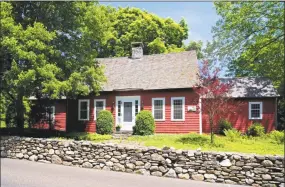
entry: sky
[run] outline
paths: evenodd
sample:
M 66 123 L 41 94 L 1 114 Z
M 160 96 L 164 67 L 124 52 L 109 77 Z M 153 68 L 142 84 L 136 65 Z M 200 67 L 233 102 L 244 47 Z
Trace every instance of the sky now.
M 161 17 L 165 18 L 169 17 L 178 22 L 184 17 L 187 22 L 189 30 L 188 39 L 183 42 L 187 45 L 191 40 L 197 41 L 198 40 L 202 40 L 204 44 L 208 41 L 211 41 L 212 39 L 211 29 L 215 24 L 218 19 L 218 15 L 216 13 L 214 6 L 212 2 L 101 2 L 101 4 L 108 5 L 115 7 L 136 7 L 147 11 L 155 14 Z

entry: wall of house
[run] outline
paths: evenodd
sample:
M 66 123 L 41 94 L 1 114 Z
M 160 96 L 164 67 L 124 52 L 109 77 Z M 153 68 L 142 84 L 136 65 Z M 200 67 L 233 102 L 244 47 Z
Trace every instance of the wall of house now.
M 267 132 L 271 131 L 275 129 L 275 117 L 276 113 L 275 98 L 264 98 L 260 99 L 236 99 L 234 103 L 235 105 L 234 111 L 229 111 L 227 116 L 221 118 L 224 118 L 228 120 L 232 123 L 233 127 L 241 131 L 242 132 L 246 132 L 249 126 L 254 122 L 258 122 L 263 124 Z M 261 120 L 255 120 L 249 119 L 249 102 L 263 102 L 263 116 Z M 208 120 L 208 116 L 203 109 L 203 100 L 202 105 L 202 129 L 203 133 L 210 133 L 210 126 Z M 214 128 L 214 132 L 218 132 L 218 127 L 217 124 Z M 217 122 L 218 120 L 219 119 L 214 120 Z
M 66 100 L 54 100 L 49 103 L 51 106 L 55 106 L 55 118 L 53 127 L 50 128 L 54 130 L 65 131 L 66 129 Z M 38 101 L 34 101 L 35 103 L 32 108 L 33 120 L 33 124 L 32 126 L 33 128 L 42 129 L 50 129 L 49 122 L 45 119 L 44 119 L 43 115 L 45 104 L 47 104 L 47 101 L 42 101 L 39 103 Z
M 78 100 L 72 100 L 68 101 L 68 117 L 67 121 L 68 125 L 67 129 L 71 131 L 79 131 L 96 132 L 96 121 L 94 121 L 94 99 L 106 99 L 106 110 L 111 111 L 115 119 L 116 115 L 115 110 L 116 100 L 116 96 L 141 96 L 141 103 L 143 103 L 143 107 L 140 109 L 148 110 L 152 111 L 152 98 L 165 97 L 165 121 L 156 121 L 156 127 L 155 131 L 158 133 L 180 133 L 199 132 L 199 112 L 187 112 L 187 106 L 192 105 L 198 105 L 198 98 L 196 94 L 190 89 L 185 89 L 181 90 L 168 90 L 146 91 L 137 91 L 105 92 L 98 96 L 93 96 L 83 97 L 79 99 L 90 99 L 90 117 L 88 121 L 78 121 Z M 185 121 L 171 121 L 171 97 L 185 97 Z

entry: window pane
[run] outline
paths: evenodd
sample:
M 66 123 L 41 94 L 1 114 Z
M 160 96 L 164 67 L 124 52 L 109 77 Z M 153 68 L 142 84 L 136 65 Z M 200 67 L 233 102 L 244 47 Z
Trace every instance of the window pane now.
M 163 100 L 154 100 L 153 103 L 153 107 L 154 119 L 163 119 Z
M 135 100 L 135 115 L 139 114 L 138 113 L 138 100 Z
M 251 109 L 260 109 L 260 105 L 258 104 L 251 104 Z
M 80 119 L 87 119 L 87 111 L 80 111 Z
M 83 110 L 87 111 L 87 103 L 88 102 L 84 101 L 80 103 L 80 109 Z
M 118 101 L 118 116 L 121 116 L 121 101 Z
M 256 118 L 260 118 L 260 110 L 251 110 L 251 117 Z
M 176 119 L 183 119 L 183 101 L 180 99 L 176 99 L 178 100 L 173 100 L 173 118 Z
M 96 120 L 98 116 L 100 111 L 104 109 L 104 102 L 102 101 L 96 101 Z

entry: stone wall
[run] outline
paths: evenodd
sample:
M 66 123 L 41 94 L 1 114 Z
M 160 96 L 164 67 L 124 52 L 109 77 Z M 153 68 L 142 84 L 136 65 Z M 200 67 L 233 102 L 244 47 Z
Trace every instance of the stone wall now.
M 176 150 L 168 148 L 159 149 L 150 147 L 128 147 L 114 144 L 94 143 L 86 141 L 77 141 L 16 137 L 1 137 L 1 157 L 5 157 L 19 159 L 23 159 L 40 162 L 49 163 L 60 164 L 68 166 L 75 166 L 89 168 L 118 171 L 146 175 L 150 175 L 203 181 L 233 184 L 244 184 L 256 186 L 284 186 L 284 157 L 274 156 L 267 156 L 247 155 L 228 153 L 222 153 Z

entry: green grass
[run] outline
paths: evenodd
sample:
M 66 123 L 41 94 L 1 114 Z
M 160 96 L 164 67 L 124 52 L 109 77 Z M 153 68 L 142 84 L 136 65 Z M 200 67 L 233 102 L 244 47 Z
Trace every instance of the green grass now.
M 173 147 L 177 149 L 190 149 L 194 150 L 200 147 L 204 151 L 214 151 L 233 152 L 252 153 L 264 155 L 268 154 L 273 155 L 284 155 L 284 143 L 278 143 L 272 139 L 267 135 L 263 137 L 249 137 L 243 136 L 238 139 L 234 141 L 224 136 L 215 136 L 215 144 L 210 144 L 210 135 L 200 135 L 192 133 L 185 135 L 179 135 L 159 134 L 148 136 L 133 136 L 128 138 L 128 142 L 134 142 L 139 143 L 146 146 L 154 146 L 160 148 L 165 146 L 169 147 Z

